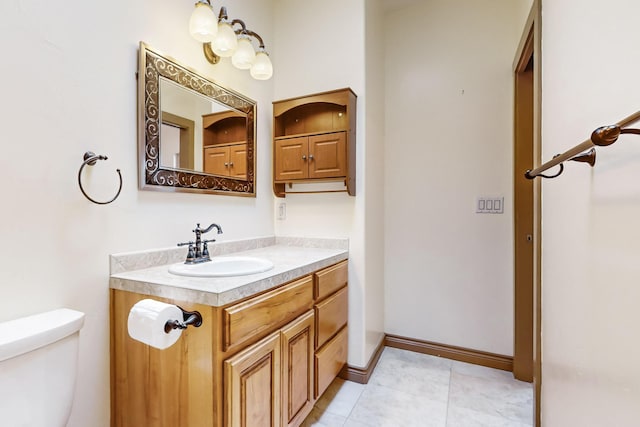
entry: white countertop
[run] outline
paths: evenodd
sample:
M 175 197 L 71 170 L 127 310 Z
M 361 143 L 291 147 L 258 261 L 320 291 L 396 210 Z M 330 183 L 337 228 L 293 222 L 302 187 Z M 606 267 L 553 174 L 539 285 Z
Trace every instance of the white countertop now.
M 154 296 L 213 306 L 222 306 L 280 285 L 336 263 L 348 258 L 348 239 L 311 239 L 271 237 L 230 242 L 216 243 L 209 246 L 212 257 L 230 255 L 228 254 L 266 258 L 274 264 L 274 268 L 266 272 L 243 276 L 208 278 L 178 276 L 168 272 L 169 265 L 178 262 L 183 262 L 186 251 L 182 248 L 111 255 L 111 264 L 110 288 Z

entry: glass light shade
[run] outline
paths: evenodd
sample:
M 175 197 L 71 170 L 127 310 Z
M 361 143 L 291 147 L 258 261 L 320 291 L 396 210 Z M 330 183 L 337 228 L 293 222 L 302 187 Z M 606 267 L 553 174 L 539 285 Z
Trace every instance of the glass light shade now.
M 214 53 L 221 57 L 229 57 L 233 55 L 237 47 L 238 41 L 235 33 L 228 22 L 221 21 L 218 26 L 218 33 L 216 37 L 212 42 L 212 49 Z
M 253 78 L 257 80 L 267 80 L 271 78 L 273 74 L 273 67 L 270 59 L 268 55 L 264 50 L 260 50 L 260 51 L 256 53 L 256 57 L 250 70 L 250 73 Z
M 237 48 L 231 59 L 234 66 L 239 69 L 250 69 L 255 58 L 256 54 L 250 39 L 248 35 L 240 35 L 238 39 Z
M 189 21 L 189 30 L 192 37 L 197 40 L 204 43 L 210 42 L 214 40 L 218 31 L 218 20 L 211 6 L 205 3 L 199 3 L 196 4 Z

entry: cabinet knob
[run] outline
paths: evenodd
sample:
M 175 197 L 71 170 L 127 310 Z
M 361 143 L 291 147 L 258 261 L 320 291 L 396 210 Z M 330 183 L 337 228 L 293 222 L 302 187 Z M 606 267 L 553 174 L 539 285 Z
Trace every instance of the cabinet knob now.
M 312 154 L 309 155 L 309 160 L 313 160 L 314 158 Z
M 231 167 L 233 167 L 234 163 L 233 165 L 233 162 L 230 162 L 229 165 Z
M 226 161 L 224 164 L 225 167 L 228 167 L 229 165 Z
M 305 160 L 306 160 L 306 155 L 302 155 L 302 159 Z

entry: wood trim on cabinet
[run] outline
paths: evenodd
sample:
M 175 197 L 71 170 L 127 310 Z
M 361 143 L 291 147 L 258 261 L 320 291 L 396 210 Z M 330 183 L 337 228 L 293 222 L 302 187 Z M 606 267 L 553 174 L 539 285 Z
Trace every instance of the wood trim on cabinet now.
M 315 349 L 319 349 L 343 327 L 347 323 L 348 317 L 348 286 L 341 289 L 324 300 L 315 306 L 315 327 L 316 331 L 315 338 Z
M 256 344 L 242 351 L 224 362 L 224 389 L 225 411 L 228 417 L 225 425 L 232 426 L 265 425 L 280 426 L 281 394 L 280 390 L 281 372 L 281 344 L 280 331 L 277 331 Z M 251 407 L 251 411 L 246 410 Z
M 315 273 L 314 276 L 314 299 L 318 301 L 333 293 L 347 284 L 348 280 L 348 261 L 346 260 Z
M 314 367 L 314 383 L 315 391 L 314 396 L 316 399 L 320 397 L 335 378 L 341 371 L 346 363 L 348 347 L 348 337 L 347 328 L 345 325 L 337 335 L 328 342 L 319 350 L 315 352 Z
M 313 409 L 314 399 L 314 318 L 314 314 L 311 310 L 281 330 L 282 356 L 282 378 L 281 382 L 282 394 L 282 427 L 288 427 L 299 426 Z
M 357 95 L 349 88 L 343 88 L 315 94 L 302 97 L 298 97 L 285 99 L 274 102 L 273 111 L 274 117 L 278 117 L 290 109 L 310 103 L 316 103 L 321 102 L 342 105 L 349 105 L 349 93 L 354 97 Z
M 507 371 L 513 371 L 513 359 L 512 357 L 476 350 L 431 342 L 387 334 L 385 340 L 385 345 L 390 347 L 402 349 L 464 362 Z
M 292 319 L 312 308 L 312 276 L 306 276 L 289 284 L 223 309 L 223 350 L 228 351 L 230 347 L 236 347 L 260 335 L 264 335 L 275 329 L 284 325 Z

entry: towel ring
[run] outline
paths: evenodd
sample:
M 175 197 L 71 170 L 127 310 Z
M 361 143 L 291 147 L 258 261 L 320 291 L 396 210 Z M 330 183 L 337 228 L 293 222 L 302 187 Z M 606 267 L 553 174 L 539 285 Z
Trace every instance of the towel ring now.
M 82 185 L 81 177 L 83 168 L 87 165 L 92 166 L 96 164 L 97 160 L 107 160 L 109 157 L 102 155 L 97 155 L 90 151 L 85 152 L 83 157 L 84 161 L 80 167 L 78 174 L 78 183 L 81 191 L 84 196 L 90 201 L 96 204 L 103 205 L 108 204 L 116 200 L 120 194 L 122 187 L 122 178 L 121 174 L 120 169 L 116 169 L 120 181 L 118 190 L 114 197 L 111 200 L 104 202 L 97 201 L 90 197 L 85 191 Z

